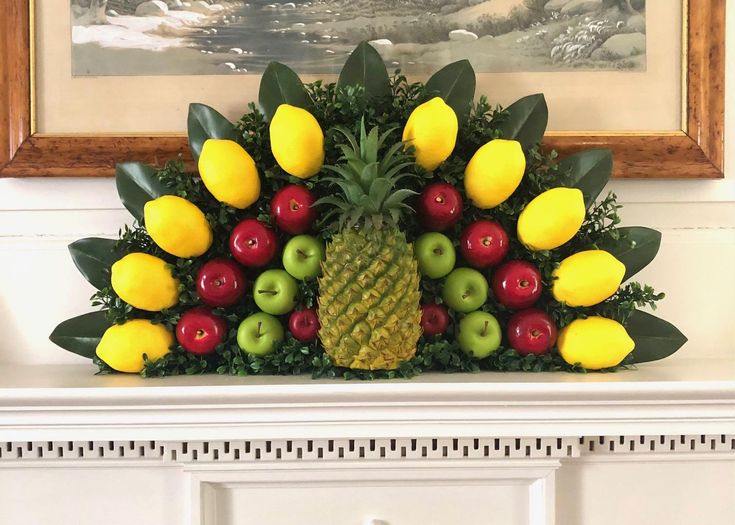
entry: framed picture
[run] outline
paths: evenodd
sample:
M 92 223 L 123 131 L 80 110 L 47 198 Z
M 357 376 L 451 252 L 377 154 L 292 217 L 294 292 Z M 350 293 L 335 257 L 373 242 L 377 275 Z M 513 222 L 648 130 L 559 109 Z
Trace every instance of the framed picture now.
M 203 102 L 216 108 L 235 121 L 257 97 L 260 74 L 271 59 L 289 64 L 306 81 L 334 76 L 355 44 L 366 39 L 379 51 L 389 69 L 398 69 L 417 81 L 451 61 L 468 58 L 478 74 L 478 91 L 503 106 L 529 93 L 545 92 L 553 117 L 543 144 L 564 156 L 583 148 L 608 148 L 613 151 L 617 178 L 717 178 L 723 176 L 725 0 L 421 0 L 398 2 L 391 0 L 332 0 L 272 3 L 268 0 L 152 0 L 60 0 L 56 2 L 6 0 L 0 31 L 0 176 L 112 176 L 116 162 L 134 160 L 159 165 L 180 153 L 190 159 L 184 134 L 188 102 Z

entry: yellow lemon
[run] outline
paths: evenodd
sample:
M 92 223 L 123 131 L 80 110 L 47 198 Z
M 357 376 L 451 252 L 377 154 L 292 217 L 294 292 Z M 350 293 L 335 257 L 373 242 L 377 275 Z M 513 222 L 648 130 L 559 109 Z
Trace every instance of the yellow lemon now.
M 159 258 L 148 254 L 136 252 L 127 255 L 113 264 L 111 270 L 111 283 L 114 290 L 121 299 L 135 308 L 148 311 L 157 311 L 174 306 L 178 303 L 178 282 L 173 276 L 166 262 Z
M 561 356 L 569 365 L 579 364 L 586 369 L 595 370 L 617 366 L 634 348 L 635 344 L 621 324 L 608 318 L 594 316 L 584 319 L 577 319 L 561 330 L 558 339 L 558 348 Z
M 467 165 L 464 174 L 464 182 L 466 194 L 475 206 L 482 209 L 494 208 L 509 198 L 517 188 L 523 177 L 526 166 L 526 160 L 520 142 L 513 140 L 496 139 L 485 144 L 477 150 Z
M 564 259 L 553 273 L 554 279 L 552 287 L 552 292 L 555 299 L 573 307 L 586 307 L 595 305 L 605 300 L 617 292 L 626 271 L 625 265 L 608 252 L 603 250 L 589 250 L 574 254 Z
M 413 146 L 415 150 L 416 163 L 425 169 L 431 171 L 435 169 L 450 156 L 455 147 L 458 130 L 458 120 L 454 110 L 438 96 L 416 107 L 409 117 L 403 131 L 402 141 L 408 146 Z
M 148 320 L 137 319 L 128 321 L 120 325 L 115 325 L 107 329 L 103 335 L 96 349 L 97 356 L 113 369 L 121 372 L 138 373 L 142 371 L 144 367 L 143 353 L 149 360 L 154 362 L 167 354 L 174 340 L 173 335 L 163 325 L 155 324 Z
M 519 217 L 517 227 L 518 238 L 526 247 L 532 250 L 549 250 L 557 248 L 572 239 L 579 230 L 584 220 L 586 211 L 583 194 L 579 189 L 558 187 L 546 191 L 535 198 L 524 208 Z
M 167 195 L 147 202 L 144 207 L 144 222 L 147 231 L 155 243 L 163 250 L 177 257 L 187 258 L 203 255 L 210 247 L 213 240 L 213 234 L 210 226 L 203 212 L 195 205 L 187 200 L 177 196 Z
M 198 163 L 198 169 L 203 182 L 211 194 L 219 201 L 239 209 L 244 209 L 256 202 L 260 195 L 261 183 L 255 163 L 251 156 L 238 144 L 234 141 L 221 139 L 207 139 L 204 144 Z
M 272 152 L 277 162 L 282 169 L 291 175 L 305 180 L 315 175 L 320 171 L 324 161 L 324 134 L 316 118 L 307 110 L 287 104 L 280 104 L 270 124 L 270 139 Z

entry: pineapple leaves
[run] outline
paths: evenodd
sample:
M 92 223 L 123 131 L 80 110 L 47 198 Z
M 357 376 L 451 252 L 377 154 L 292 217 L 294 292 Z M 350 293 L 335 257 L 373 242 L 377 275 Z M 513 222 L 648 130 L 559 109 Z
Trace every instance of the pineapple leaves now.
M 407 189 L 399 189 L 386 198 L 384 205 L 389 208 L 399 207 L 402 205 L 406 207 L 410 210 L 411 208 L 404 204 L 403 201 L 412 196 L 417 194 L 415 191 Z
M 368 43 L 363 40 L 355 49 L 348 58 L 341 72 L 337 83 L 337 87 L 356 86 L 364 87 L 364 94 L 365 102 L 378 98 L 390 97 L 391 93 L 390 81 L 386 67 L 379 53 Z
M 259 90 L 259 104 L 266 121 L 270 122 L 279 105 L 286 104 L 306 109 L 311 105 L 311 100 L 302 82 L 296 73 L 287 66 L 278 62 L 271 62 L 263 73 Z
M 389 179 L 382 177 L 377 177 L 371 183 L 368 195 L 372 205 L 374 208 L 376 213 L 381 210 L 384 202 L 389 193 L 394 188 L 394 183 Z
M 439 96 L 454 110 L 461 125 L 466 121 L 473 103 L 476 84 L 476 78 L 475 73 L 469 61 L 465 59 L 449 64 L 432 75 L 426 83 L 425 88 L 428 97 Z
M 520 99 L 505 109 L 509 116 L 498 126 L 503 139 L 513 139 L 519 141 L 524 151 L 528 151 L 542 141 L 548 121 L 548 108 L 543 94 L 535 94 Z
M 334 166 L 324 166 L 324 170 L 332 172 L 337 176 L 323 177 L 319 180 L 336 185 L 340 188 L 343 196 L 331 195 L 318 200 L 317 205 L 330 205 L 334 208 L 328 211 L 327 216 L 331 217 L 339 212 L 339 226 L 346 224 L 350 227 L 355 226 L 361 222 L 365 227 L 380 229 L 387 220 L 395 224 L 400 220 L 400 212 L 410 208 L 403 201 L 416 192 L 406 189 L 396 189 L 398 182 L 407 177 L 417 177 L 407 169 L 413 167 L 415 162 L 404 152 L 403 142 L 397 142 L 381 155 L 380 151 L 398 128 L 392 127 L 381 134 L 378 127 L 373 127 L 368 133 L 363 118 L 359 128 L 359 140 L 348 130 L 341 126 L 335 129 L 346 138 L 346 143 L 336 144 L 337 148 L 342 151 L 341 164 Z
M 349 142 L 349 146 L 345 144 L 341 144 L 339 145 L 342 150 L 345 157 L 356 152 L 360 149 L 357 141 L 355 137 L 348 129 L 343 126 L 335 126 L 334 130 L 338 132 L 344 136 Z
M 174 193 L 156 177 L 156 170 L 152 167 L 141 163 L 129 162 L 116 165 L 116 185 L 119 196 L 126 209 L 141 223 L 143 222 L 144 208 L 145 203 L 163 195 Z
M 377 163 L 378 159 L 379 141 L 379 131 L 377 126 L 371 129 L 369 133 L 366 133 L 364 118 L 361 123 L 360 154 L 364 162 L 369 163 Z
M 209 139 L 224 139 L 235 140 L 236 136 L 234 125 L 222 115 L 212 108 L 204 104 L 192 103 L 189 107 L 187 124 L 189 145 L 194 158 L 197 162 L 200 155 L 205 141 Z

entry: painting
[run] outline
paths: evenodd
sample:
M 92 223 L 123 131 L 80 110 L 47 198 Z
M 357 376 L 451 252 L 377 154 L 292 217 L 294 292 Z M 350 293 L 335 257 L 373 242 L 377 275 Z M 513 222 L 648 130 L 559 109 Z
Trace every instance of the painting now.
M 380 52 L 388 67 L 410 74 L 423 74 L 438 68 L 454 57 L 468 57 L 478 73 L 605 70 L 646 71 L 646 0 L 318 0 L 274 3 L 270 0 L 70 0 L 71 16 L 72 72 L 73 76 L 202 75 L 261 73 L 272 59 L 287 63 L 301 73 L 327 74 L 336 72 L 357 43 L 366 39 Z

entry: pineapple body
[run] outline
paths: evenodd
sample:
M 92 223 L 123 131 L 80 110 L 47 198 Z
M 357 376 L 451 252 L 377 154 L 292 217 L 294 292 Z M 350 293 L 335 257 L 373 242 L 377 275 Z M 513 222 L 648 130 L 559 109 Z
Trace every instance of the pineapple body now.
M 319 316 L 321 327 L 319 334 L 325 350 L 336 365 L 356 369 L 396 369 L 400 363 L 413 358 L 420 335 L 419 277 L 413 251 L 402 232 L 395 228 L 390 227 L 382 229 L 347 229 L 335 235 L 327 247 L 322 276 L 319 281 Z

